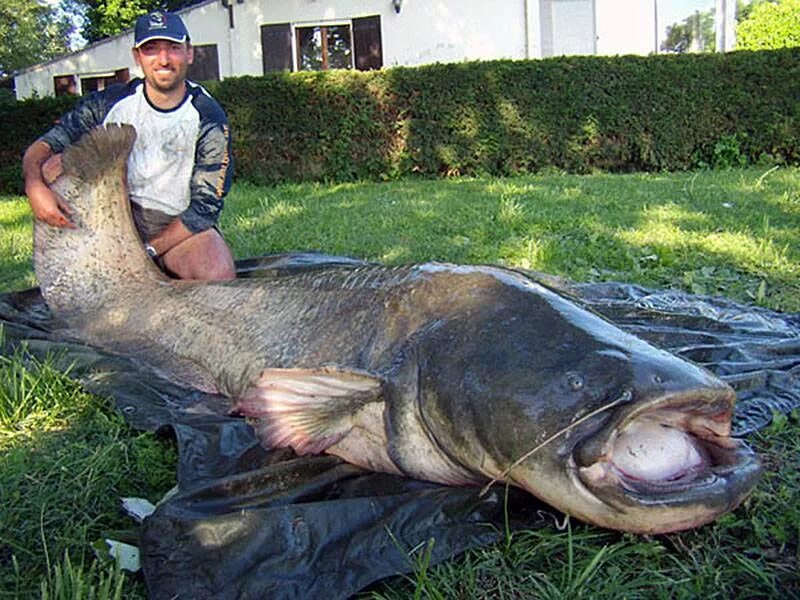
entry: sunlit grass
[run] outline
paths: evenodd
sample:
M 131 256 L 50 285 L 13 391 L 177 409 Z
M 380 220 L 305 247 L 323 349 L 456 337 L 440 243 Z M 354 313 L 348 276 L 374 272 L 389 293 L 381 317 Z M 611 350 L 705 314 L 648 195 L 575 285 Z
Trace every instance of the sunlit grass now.
M 800 262 L 800 187 L 797 169 L 749 169 L 734 171 L 612 176 L 546 175 L 504 179 L 452 179 L 328 185 L 294 184 L 265 189 L 238 183 L 228 200 L 221 225 L 237 257 L 312 249 L 394 264 L 431 260 L 476 263 L 498 263 L 538 270 L 579 280 L 618 279 L 660 287 L 671 287 L 715 293 L 781 310 L 800 311 L 797 279 Z M 31 250 L 30 219 L 23 198 L 5 198 L 0 204 L 0 219 L 4 234 L 0 238 L 0 287 L 11 289 L 34 284 L 30 263 Z M 707 274 L 718 273 L 718 283 Z

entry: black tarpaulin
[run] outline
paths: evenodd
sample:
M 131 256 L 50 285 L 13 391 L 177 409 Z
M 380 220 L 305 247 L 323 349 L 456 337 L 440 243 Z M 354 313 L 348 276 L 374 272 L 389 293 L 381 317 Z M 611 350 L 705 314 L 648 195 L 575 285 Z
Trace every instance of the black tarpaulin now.
M 51 353 L 92 392 L 110 395 L 131 426 L 139 429 L 174 432 L 178 447 L 178 492 L 163 501 L 142 526 L 140 547 L 145 575 L 151 598 L 345 598 L 381 578 L 413 570 L 419 549 L 430 551 L 430 564 L 452 557 L 467 549 L 495 541 L 503 535 L 506 511 L 513 527 L 551 526 L 543 506 L 522 491 L 495 486 L 482 497 L 476 489 L 451 488 L 379 473 L 369 473 L 328 456 L 298 458 L 287 450 L 264 451 L 242 419 L 228 416 L 226 399 L 176 386 L 139 367 L 134 357 L 119 357 L 64 339 L 37 289 L 0 295 L 0 318 L 9 347 L 24 342 L 34 354 Z M 616 283 L 576 284 L 536 274 L 531 275 L 606 316 L 626 330 L 703 365 L 733 385 L 739 395 L 734 425 L 736 435 L 744 435 L 768 424 L 774 411 L 788 412 L 800 406 L 800 316 L 741 305 L 726 300 Z M 297 270 L 364 264 L 348 258 L 304 253 L 248 259 L 237 264 L 240 277 L 278 277 Z

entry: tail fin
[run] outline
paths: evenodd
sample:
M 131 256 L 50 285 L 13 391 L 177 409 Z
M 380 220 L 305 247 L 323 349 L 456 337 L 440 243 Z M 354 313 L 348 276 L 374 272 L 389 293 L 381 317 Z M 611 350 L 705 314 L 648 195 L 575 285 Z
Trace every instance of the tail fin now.
M 97 288 L 110 289 L 121 282 L 145 279 L 150 281 L 164 277 L 146 254 L 133 222 L 126 181 L 127 161 L 136 137 L 135 129 L 129 125 L 112 125 L 93 129 L 74 144 L 67 147 L 62 155 L 62 174 L 51 184 L 51 190 L 70 206 L 74 228 L 54 228 L 36 219 L 34 265 L 43 293 L 51 308 L 57 306 L 62 313 L 85 310 L 91 302 L 102 303 L 104 296 L 98 293 Z
M 86 134 L 76 143 L 65 149 L 62 158 L 62 166 L 65 175 L 72 175 L 84 181 L 92 181 L 112 170 L 119 168 L 124 170 L 127 160 L 136 138 L 136 133 L 133 126 L 125 124 L 111 124 L 98 127 Z

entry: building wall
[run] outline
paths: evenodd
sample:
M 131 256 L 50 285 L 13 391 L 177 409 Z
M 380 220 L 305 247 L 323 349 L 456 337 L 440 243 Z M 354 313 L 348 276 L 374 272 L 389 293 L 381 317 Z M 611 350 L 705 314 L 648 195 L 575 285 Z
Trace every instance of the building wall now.
M 95 44 L 81 52 L 76 52 L 57 60 L 53 60 L 27 69 L 15 77 L 16 93 L 18 99 L 36 96 L 54 95 L 54 77 L 71 74 L 79 74 L 90 77 L 111 73 L 118 69 L 128 67 L 134 72 L 134 61 L 131 54 L 133 35 L 129 34 L 111 38 Z
M 247 0 L 241 4 L 233 4 L 235 26 L 232 43 L 238 51 L 227 72 L 255 75 L 262 74 L 260 26 L 267 24 L 290 23 L 297 25 L 335 24 L 359 17 L 377 15 L 381 17 L 384 66 L 406 65 L 410 66 L 436 62 L 449 62 L 466 60 L 526 57 L 525 32 L 525 0 L 487 2 L 479 0 L 455 2 L 451 0 L 403 0 L 398 14 L 389 0 L 286 0 L 282 2 L 251 2 Z
M 231 31 L 229 27 L 229 21 L 228 10 L 217 0 L 214 0 L 198 5 L 180 13 L 189 32 L 192 43 L 196 45 L 211 44 L 217 44 L 220 67 L 220 75 L 223 77 L 232 75 L 230 71 L 225 71 L 225 66 L 230 64 L 231 45 L 229 41 L 231 37 Z
M 591 55 L 596 53 L 595 12 L 595 0 L 541 0 L 540 6 L 541 22 L 542 56 L 581 55 Z
M 655 18 L 651 2 L 644 0 L 504 0 L 498 3 L 479 0 L 401 0 L 399 13 L 390 0 L 231 0 L 228 8 L 219 0 L 208 1 L 180 12 L 195 44 L 217 44 L 220 77 L 262 74 L 261 25 L 287 23 L 297 26 L 349 23 L 352 18 L 380 15 L 383 63 L 387 67 L 402 65 L 413 66 L 429 63 L 477 60 L 538 58 L 562 54 L 647 54 L 654 50 Z M 16 76 L 17 98 L 54 94 L 54 76 L 71 74 L 90 78 L 128 67 L 131 77 L 142 75 L 131 56 L 132 32 L 128 31 L 111 39 L 99 42 L 79 52 L 27 69 Z
M 633 54 L 646 55 L 657 51 L 656 9 L 654 0 L 596 0 L 596 19 L 597 55 L 614 55 Z
M 17 99 L 22 99 L 34 96 L 54 95 L 54 77 L 69 74 L 76 74 L 81 78 L 94 77 L 105 74 L 110 74 L 119 69 L 129 68 L 131 77 L 141 76 L 141 71 L 136 64 L 131 51 L 133 44 L 133 31 L 127 31 L 116 36 L 95 43 L 80 51 L 72 53 L 64 57 L 39 64 L 23 71 L 15 77 Z M 230 64 L 230 45 L 228 41 L 228 12 L 218 0 L 212 0 L 180 13 L 195 44 L 217 43 L 223 76 L 230 75 L 230 72 L 224 72 L 222 65 Z

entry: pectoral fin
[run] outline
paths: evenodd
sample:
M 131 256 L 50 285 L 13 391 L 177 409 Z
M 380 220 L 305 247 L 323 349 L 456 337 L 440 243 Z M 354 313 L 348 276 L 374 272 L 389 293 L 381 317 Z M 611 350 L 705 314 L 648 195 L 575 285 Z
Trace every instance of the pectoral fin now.
M 346 436 L 358 421 L 359 415 L 369 404 L 381 401 L 383 380 L 367 373 L 329 368 L 291 368 L 287 369 L 265 369 L 235 404 L 235 411 L 247 417 L 264 445 L 268 447 L 291 447 L 299 454 L 320 453 Z

